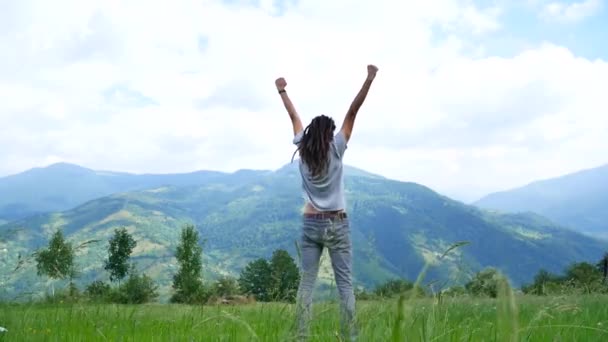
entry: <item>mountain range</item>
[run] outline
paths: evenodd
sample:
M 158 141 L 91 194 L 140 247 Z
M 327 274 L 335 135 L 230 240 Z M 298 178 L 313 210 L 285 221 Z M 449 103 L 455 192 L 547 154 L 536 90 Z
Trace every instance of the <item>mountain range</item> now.
M 183 186 L 204 184 L 225 177 L 224 173 L 212 171 L 202 171 L 180 174 L 165 174 L 161 175 L 149 174 L 138 175 L 129 173 L 106 171 L 98 171 L 67 163 L 57 163 L 44 168 L 35 168 L 22 173 L 6 177 L 0 179 L 0 220 L 9 221 L 23 218 L 37 214 L 67 210 L 93 199 L 117 193 L 150 188 L 164 185 Z M 241 170 L 232 177 L 237 181 L 245 181 L 250 177 L 260 173 L 249 170 Z
M 284 248 L 296 257 L 303 200 L 296 162 L 275 171 L 244 170 L 230 173 L 204 171 L 186 174 L 162 175 L 139 175 L 95 171 L 68 164 L 55 165 L 0 179 L 0 193 L 5 208 L 24 208 L 17 215 L 5 210 L 6 223 L 0 226 L 0 274 L 4 275 L 0 295 L 13 296 L 18 293 L 43 290 L 47 280 L 37 277 L 31 261 L 15 271 L 16 266 L 37 248 L 44 246 L 54 229 L 61 228 L 69 240 L 76 244 L 91 240 L 100 240 L 81 249 L 77 258 L 81 285 L 94 279 L 108 279 L 102 268 L 107 242 L 115 228 L 124 226 L 133 234 L 138 243 L 133 255 L 138 268 L 150 275 L 161 285 L 161 293 L 168 293 L 172 274 L 177 266 L 173 257 L 181 226 L 195 224 L 203 240 L 205 278 L 210 279 L 223 274 L 236 275 L 248 262 L 260 257 L 269 257 L 275 249 Z M 462 283 L 474 272 L 488 266 L 498 267 L 509 276 L 515 286 L 530 281 L 540 267 L 556 273 L 576 261 L 597 261 L 608 247 L 607 243 L 563 228 L 539 215 L 531 213 L 502 214 L 479 209 L 445 197 L 422 185 L 391 180 L 348 166 L 345 170 L 348 207 L 354 250 L 354 271 L 357 286 L 370 287 L 395 276 L 414 280 L 427 263 L 431 265 L 425 280 Z M 331 282 L 329 262 L 325 256 L 320 279 L 326 285 Z M 441 254 L 452 245 L 464 241 L 469 242 L 441 259 Z
M 608 239 L 608 164 L 600 167 L 585 170 L 555 178 L 534 182 L 528 185 L 511 190 L 488 195 L 473 204 L 482 208 L 507 212 L 534 212 L 544 216 L 566 227 L 589 235 Z

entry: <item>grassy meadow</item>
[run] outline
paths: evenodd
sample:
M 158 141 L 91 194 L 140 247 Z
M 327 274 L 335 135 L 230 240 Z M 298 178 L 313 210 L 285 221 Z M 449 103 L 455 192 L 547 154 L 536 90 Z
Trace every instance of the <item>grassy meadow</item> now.
M 591 295 L 562 297 L 504 296 L 498 299 L 463 298 L 394 300 L 357 302 L 360 341 L 608 341 L 608 296 Z M 252 304 L 240 306 L 192 306 L 163 304 L 129 305 L 61 303 L 57 304 L 0 304 L 0 325 L 9 330 L 0 334 L 0 341 L 284 341 L 293 340 L 290 333 L 294 315 L 294 306 L 289 304 Z M 311 341 L 338 341 L 338 305 L 334 303 L 317 303 L 314 308 L 314 318 Z

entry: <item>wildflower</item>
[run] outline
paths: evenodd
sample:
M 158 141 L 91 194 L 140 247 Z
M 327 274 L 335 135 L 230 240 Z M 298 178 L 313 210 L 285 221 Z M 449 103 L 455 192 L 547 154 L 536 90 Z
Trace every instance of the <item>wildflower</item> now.
M 9 331 L 5 328 L 0 326 L 0 333 L 8 332 Z

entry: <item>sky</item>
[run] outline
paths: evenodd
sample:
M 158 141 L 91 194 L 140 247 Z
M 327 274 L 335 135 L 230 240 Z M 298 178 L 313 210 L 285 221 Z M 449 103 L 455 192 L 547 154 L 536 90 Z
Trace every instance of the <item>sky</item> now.
M 339 128 L 349 105 L 365 80 L 367 64 L 378 65 L 379 73 L 357 118 L 344 163 L 397 180 L 417 182 L 461 201 L 471 201 L 490 193 L 608 163 L 608 117 L 606 108 L 608 83 L 608 0 L 427 0 L 423 1 L 353 0 L 177 0 L 173 1 L 59 0 L 0 0 L 0 177 L 59 162 L 73 163 L 94 169 L 146 173 L 188 172 L 198 170 L 278 169 L 289 162 L 294 151 L 292 127 L 273 83 L 277 77 L 286 77 L 288 91 L 305 124 L 318 114 L 331 115 Z

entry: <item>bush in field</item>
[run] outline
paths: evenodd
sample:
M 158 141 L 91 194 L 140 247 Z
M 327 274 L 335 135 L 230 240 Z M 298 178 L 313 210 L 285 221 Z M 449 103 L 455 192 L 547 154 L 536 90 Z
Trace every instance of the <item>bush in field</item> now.
M 543 269 L 541 269 L 536 275 L 532 284 L 522 287 L 522 290 L 525 294 L 542 295 L 556 294 L 562 291 L 562 286 L 561 282 L 563 281 L 560 276 L 551 273 Z
M 414 288 L 414 283 L 403 279 L 394 279 L 386 282 L 378 286 L 374 291 L 375 296 L 379 297 L 388 298 L 392 298 L 397 296 L 404 295 L 407 297 L 422 297 L 426 295 L 425 291 L 420 287 Z
M 78 299 L 81 295 L 80 291 L 76 285 L 75 286 L 74 282 L 70 282 L 68 285 L 68 293 L 71 298 Z
M 404 292 L 411 290 L 413 287 L 413 283 L 402 279 L 393 279 L 395 280 L 390 280 L 381 285 L 377 286 L 374 292 L 376 296 L 383 297 L 393 297 L 394 295 L 398 295 Z
M 536 275 L 532 284 L 526 285 L 522 287 L 522 291 L 527 294 L 536 295 L 576 294 L 585 293 L 585 294 L 598 293 L 608 293 L 608 289 L 603 280 L 603 271 L 601 268 L 586 262 L 572 264 L 566 269 L 564 275 L 558 275 L 552 274 L 544 270 L 540 270 Z
M 357 301 L 366 301 L 375 300 L 378 298 L 377 297 L 373 292 L 369 292 L 365 289 L 361 289 L 357 288 L 356 290 L 355 288 L 355 297 Z
M 498 293 L 498 283 L 500 279 L 500 276 L 497 270 L 493 268 L 487 268 L 475 274 L 474 278 L 465 285 L 467 292 L 475 296 L 486 296 L 492 298 L 496 298 Z
M 271 268 L 266 259 L 261 258 L 251 262 L 242 270 L 238 281 L 240 289 L 242 290 L 244 294 L 254 296 L 257 301 L 265 302 L 271 300 L 270 293 L 272 280 L 271 275 Z
M 568 267 L 564 278 L 566 283 L 571 285 L 575 288 L 580 290 L 586 294 L 602 292 L 606 287 L 602 284 L 603 276 L 600 270 L 592 264 L 584 262 L 580 263 L 575 263 Z
M 117 290 L 112 291 L 111 296 L 112 301 L 123 304 L 141 304 L 153 301 L 158 297 L 157 286 L 150 277 L 145 274 L 138 274 L 133 266 L 126 281 L 119 286 Z
M 113 288 L 108 284 L 100 280 L 94 281 L 87 286 L 84 293 L 89 300 L 95 302 L 126 304 L 141 304 L 151 302 L 158 298 L 158 287 L 150 277 L 145 274 L 139 274 L 133 265 L 132 265 L 128 274 L 128 278 L 121 284 L 117 287 Z
M 53 294 L 45 293 L 42 302 L 49 304 L 74 303 L 78 302 L 82 299 L 82 295 L 79 290 L 73 282 L 70 282 L 66 288 L 56 289 Z
M 441 291 L 441 295 L 447 297 L 459 297 L 467 295 L 467 290 L 462 286 L 455 286 L 447 288 Z
M 220 297 L 227 297 L 237 295 L 240 293 L 239 285 L 237 280 L 234 277 L 224 276 L 217 279 L 215 283 L 212 286 L 210 291 L 211 291 L 210 295 Z
M 270 261 L 271 279 L 271 283 L 270 285 L 271 291 L 270 295 L 273 300 L 278 301 L 294 302 L 296 297 L 300 277 L 298 268 L 294 260 L 287 251 L 279 249 L 279 250 L 274 251 Z
M 597 265 L 598 270 L 601 272 L 602 276 L 602 282 L 606 285 L 608 285 L 608 252 L 606 252 L 603 257 Z
M 273 252 L 270 262 L 263 258 L 260 258 L 251 262 L 242 270 L 238 281 L 240 289 L 244 294 L 254 296 L 257 301 L 267 302 L 272 301 L 294 302 L 296 297 L 300 277 L 298 268 L 294 260 L 288 252 L 279 248 Z
M 93 282 L 86 287 L 85 293 L 90 299 L 97 300 L 108 300 L 111 292 L 111 288 L 110 285 L 100 280 L 98 280 Z

